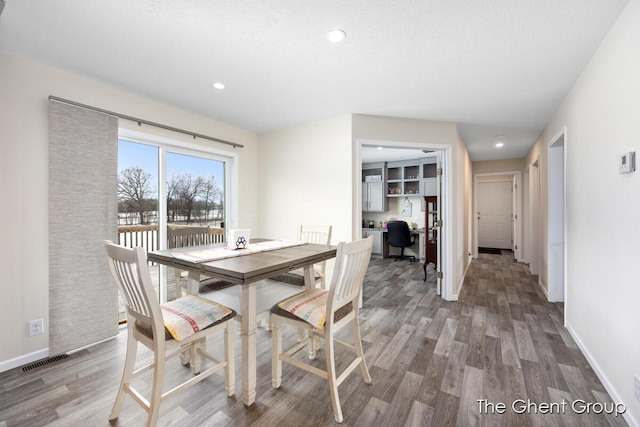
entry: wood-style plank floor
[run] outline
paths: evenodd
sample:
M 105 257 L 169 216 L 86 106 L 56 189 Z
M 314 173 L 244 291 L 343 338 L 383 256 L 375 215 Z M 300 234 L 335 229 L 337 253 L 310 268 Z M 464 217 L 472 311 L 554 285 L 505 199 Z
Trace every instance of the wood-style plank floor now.
M 562 315 L 557 306 L 546 302 L 525 265 L 514 263 L 510 251 L 499 255 L 482 254 L 471 265 L 458 302 L 446 302 L 436 296 L 433 283 L 424 283 L 421 263 L 373 259 L 366 278 L 361 324 L 366 357 L 373 383 L 365 385 L 357 370 L 339 387 L 346 426 L 419 426 L 480 425 L 495 426 L 626 425 L 624 418 L 598 414 L 576 414 L 570 409 L 571 402 L 580 399 L 586 402 L 612 402 L 609 396 L 563 325 Z M 0 374 L 0 426 L 106 426 L 123 366 L 126 333 L 124 329 L 117 338 L 73 354 L 65 360 L 24 373 L 19 368 Z M 250 409 L 243 406 L 240 396 L 240 340 L 236 340 L 237 396 L 226 398 L 223 377 L 215 376 L 164 402 L 161 408 L 159 425 L 202 426 L 314 426 L 335 425 L 327 385 L 323 380 L 284 364 L 282 388 L 276 390 L 271 387 L 270 368 L 270 331 L 258 329 L 258 378 L 256 403 Z M 537 403 L 568 402 L 564 414 L 515 413 L 510 405 L 519 399 Z M 128 397 L 119 418 L 114 426 L 144 426 L 145 413 Z M 190 375 L 188 370 L 172 359 L 167 372 L 167 383 Z M 486 399 L 488 408 L 504 402 L 505 413 L 481 414 L 478 399 Z M 285 329 L 285 346 L 295 342 L 296 331 Z M 314 363 L 322 366 L 325 354 L 321 351 Z M 138 384 L 149 384 L 150 375 L 141 378 Z M 340 356 L 339 369 L 349 362 Z M 144 348 L 138 352 L 144 358 L 150 355 Z M 217 351 L 215 343 L 210 343 L 209 348 Z

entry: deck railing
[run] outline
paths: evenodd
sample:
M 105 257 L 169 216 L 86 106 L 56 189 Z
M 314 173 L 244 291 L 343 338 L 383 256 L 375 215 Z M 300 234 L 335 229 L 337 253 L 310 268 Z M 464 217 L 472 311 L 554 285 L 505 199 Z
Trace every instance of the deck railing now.
M 144 247 L 148 253 L 150 251 L 158 250 L 158 224 L 149 224 L 147 225 L 134 225 L 118 226 L 118 244 L 128 247 Z M 219 243 L 224 242 L 224 228 L 211 227 L 211 231 L 214 243 Z M 167 227 L 175 227 L 177 228 L 188 227 L 188 225 L 179 225 L 171 224 Z

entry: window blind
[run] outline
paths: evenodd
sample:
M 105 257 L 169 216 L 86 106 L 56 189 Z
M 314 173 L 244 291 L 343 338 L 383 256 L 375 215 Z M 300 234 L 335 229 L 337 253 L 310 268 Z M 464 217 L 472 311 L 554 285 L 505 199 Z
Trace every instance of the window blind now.
M 117 291 L 108 268 L 103 242 L 106 238 L 115 242 L 117 238 L 117 153 L 118 119 L 113 116 L 49 100 L 49 355 L 56 355 L 106 339 L 118 333 L 117 300 Z

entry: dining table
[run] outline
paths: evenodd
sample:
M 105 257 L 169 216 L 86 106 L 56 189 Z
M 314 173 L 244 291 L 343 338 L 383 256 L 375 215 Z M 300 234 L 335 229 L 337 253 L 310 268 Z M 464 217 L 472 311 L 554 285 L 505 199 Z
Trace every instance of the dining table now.
M 314 287 L 314 277 L 313 265 L 336 257 L 337 246 L 271 239 L 251 239 L 246 249 L 239 249 L 233 252 L 222 243 L 153 251 L 148 253 L 148 260 L 156 263 L 188 271 L 187 293 L 191 295 L 199 295 L 199 281 L 201 275 L 222 280 L 242 287 L 240 304 L 242 355 L 242 395 L 243 403 L 248 406 L 252 405 L 256 400 L 257 355 L 256 337 L 257 319 L 256 307 L 257 303 L 257 285 L 265 286 L 264 280 L 298 269 L 303 269 L 305 288 Z

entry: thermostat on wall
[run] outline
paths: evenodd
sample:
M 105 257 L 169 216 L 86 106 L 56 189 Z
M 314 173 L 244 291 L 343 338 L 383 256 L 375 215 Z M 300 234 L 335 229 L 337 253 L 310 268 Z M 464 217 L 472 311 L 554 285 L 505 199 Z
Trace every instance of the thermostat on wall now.
M 619 173 L 629 173 L 635 171 L 635 151 L 624 153 L 620 156 L 619 165 Z

